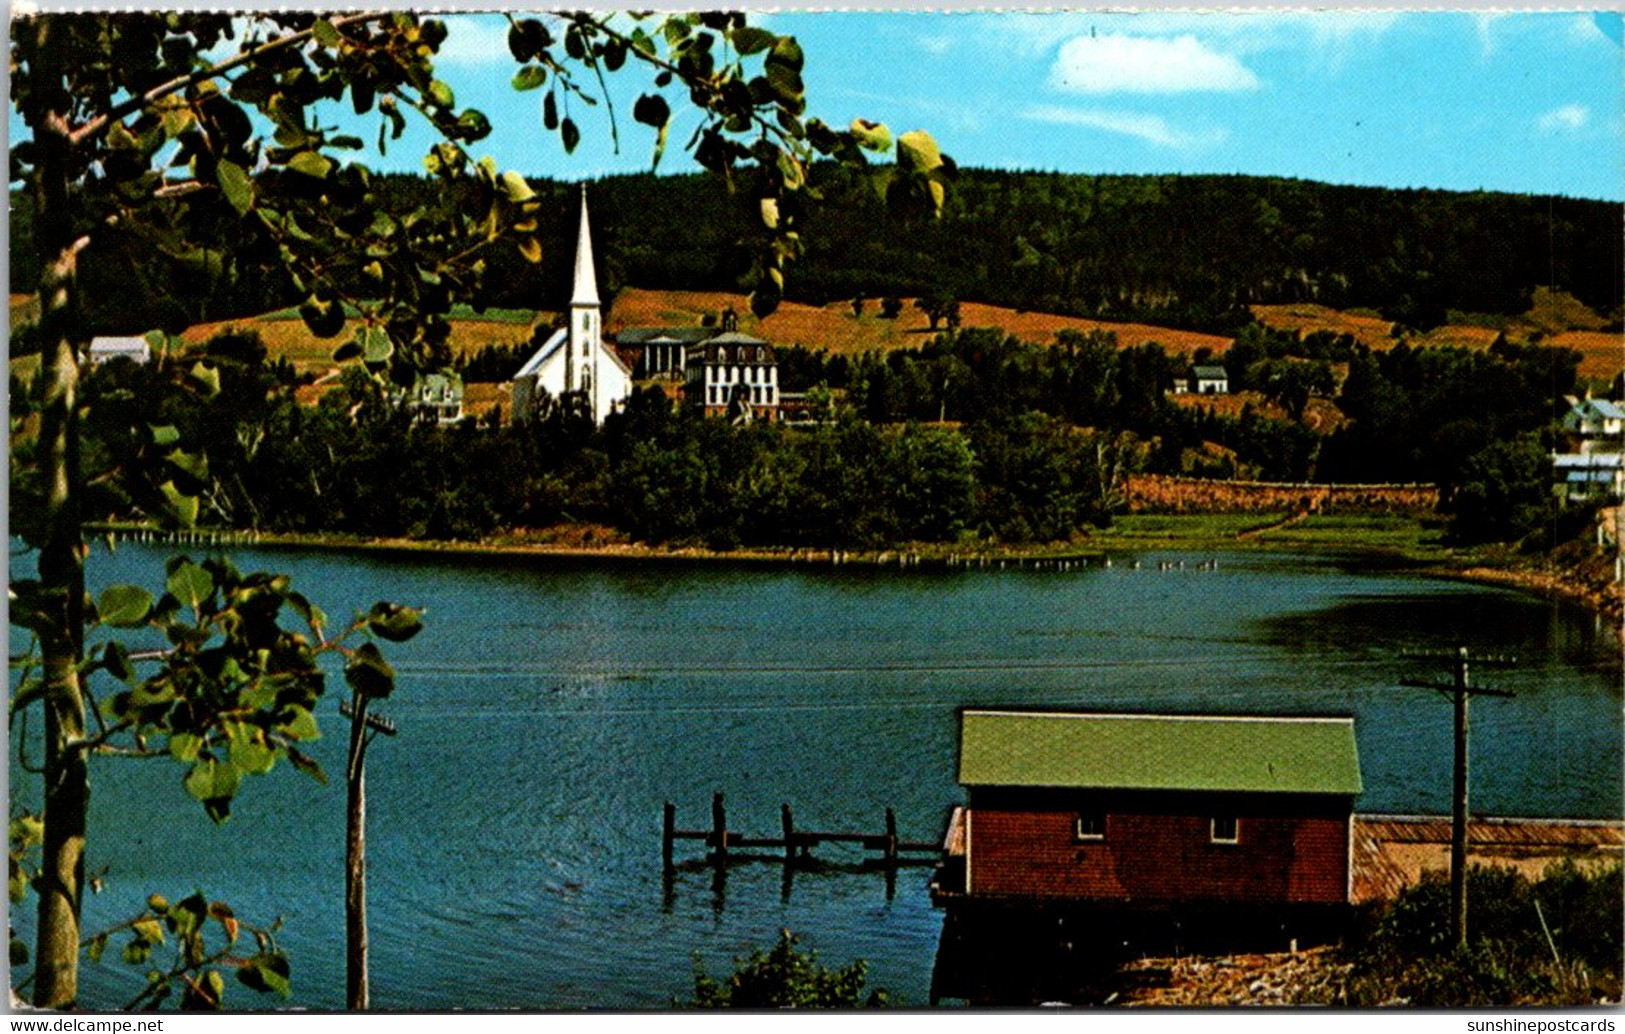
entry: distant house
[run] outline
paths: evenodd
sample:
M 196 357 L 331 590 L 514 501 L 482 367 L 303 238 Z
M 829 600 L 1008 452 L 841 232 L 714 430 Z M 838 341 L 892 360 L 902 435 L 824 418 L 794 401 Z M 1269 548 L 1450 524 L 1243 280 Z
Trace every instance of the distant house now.
M 149 342 L 143 337 L 130 337 L 99 336 L 93 337 L 87 351 L 87 357 L 91 366 L 98 366 L 116 359 L 128 359 L 137 364 L 145 364 L 151 360 L 151 348 Z
M 685 327 L 639 327 L 623 329 L 613 335 L 616 346 L 623 354 L 632 358 L 630 365 L 636 378 L 642 380 L 665 378 L 681 381 L 685 378 L 686 348 L 713 336 L 717 331 L 714 327 L 689 326 Z
M 686 348 L 685 365 L 686 372 L 685 393 L 691 404 L 699 405 L 708 416 L 723 415 L 738 419 L 776 419 L 780 403 L 776 362 L 772 346 L 763 340 L 730 329 Z
M 442 425 L 455 424 L 463 418 L 464 388 L 461 376 L 454 372 L 431 373 L 418 378 L 412 389 L 403 395 L 403 403 L 407 409 L 413 412 L 421 422 Z
M 942 889 L 963 901 L 1064 902 L 1162 908 L 1184 904 L 1295 908 L 1347 905 L 1351 895 L 1353 801 L 1362 788 L 1353 720 L 1348 717 L 1271 717 L 964 709 L 960 715 L 959 781 L 969 794 L 950 831 L 950 856 L 956 841 L 963 871 L 944 870 Z
M 601 304 L 597 288 L 585 190 L 583 186 L 572 296 L 567 326 L 556 329 L 514 375 L 511 388 L 513 418 L 519 423 L 540 417 L 552 401 L 570 400 L 582 404 L 595 424 L 602 424 L 606 416 L 622 406 L 632 391 L 632 373 L 613 348 L 606 344 L 601 333 Z
M 1553 492 L 1562 502 L 1585 503 L 1625 499 L 1625 408 L 1613 401 L 1587 397 L 1583 399 L 1569 398 L 1570 408 L 1561 421 L 1568 451 L 1553 454 Z
M 1589 398 L 1570 400 L 1572 406 L 1562 419 L 1563 432 L 1570 438 L 1575 451 L 1583 453 L 1597 451 L 1618 452 L 1625 437 L 1625 409 L 1612 400 Z
M 1228 376 L 1224 367 L 1216 365 L 1197 365 L 1192 368 L 1191 377 L 1196 394 L 1227 394 L 1229 390 Z
M 1563 502 L 1575 504 L 1625 500 L 1625 454 L 1618 452 L 1578 452 L 1553 454 L 1553 492 Z

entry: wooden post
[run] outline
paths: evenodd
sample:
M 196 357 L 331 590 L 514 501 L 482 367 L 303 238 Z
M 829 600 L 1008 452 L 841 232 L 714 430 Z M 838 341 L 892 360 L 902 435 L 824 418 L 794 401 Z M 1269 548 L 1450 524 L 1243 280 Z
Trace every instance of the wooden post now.
M 663 872 L 670 874 L 674 869 L 674 859 L 675 805 L 669 801 L 664 804 L 663 823 L 662 850 Z
M 369 1006 L 368 951 L 366 908 L 365 815 L 365 791 L 366 713 L 368 697 L 356 692 L 353 708 L 347 783 L 348 794 L 346 878 L 346 923 L 347 945 L 346 968 L 347 1009 L 366 1010 Z
M 886 823 L 886 833 L 885 862 L 889 868 L 895 869 L 898 859 L 898 840 L 895 814 L 893 807 L 887 807 L 885 815 Z
M 1454 662 L 1455 676 L 1452 684 L 1406 681 L 1402 685 L 1435 690 L 1452 698 L 1454 706 L 1454 737 L 1450 897 L 1452 942 L 1459 948 L 1467 945 L 1467 872 L 1469 778 L 1468 763 L 1469 701 L 1470 695 L 1515 696 L 1511 691 L 1471 685 L 1469 681 L 1469 652 L 1461 645 L 1449 659 Z M 1506 658 L 1478 656 L 1477 663 L 1493 666 L 1508 666 L 1516 662 Z
M 1466 881 L 1467 857 L 1467 832 L 1469 789 L 1468 752 L 1469 714 L 1468 652 L 1465 646 L 1458 648 L 1454 702 L 1454 733 L 1453 798 L 1450 901 L 1454 943 L 1459 948 L 1466 948 L 1468 937 Z
M 725 867 L 727 858 L 727 839 L 724 794 L 720 792 L 714 792 L 712 808 L 713 828 L 713 841 L 715 848 L 714 861 L 719 868 Z
M 793 865 L 795 856 L 794 833 L 794 827 L 791 808 L 787 802 L 781 805 L 781 818 L 784 841 L 784 864 L 788 867 Z

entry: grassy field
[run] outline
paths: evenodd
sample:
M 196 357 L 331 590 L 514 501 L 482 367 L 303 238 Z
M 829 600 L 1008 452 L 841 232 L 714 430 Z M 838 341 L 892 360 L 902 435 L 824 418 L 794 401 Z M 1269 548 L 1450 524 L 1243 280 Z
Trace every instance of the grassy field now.
M 352 320 L 339 335 L 328 339 L 314 337 L 292 309 L 259 317 L 194 325 L 181 336 L 188 343 L 202 342 L 227 329 L 255 332 L 259 334 L 272 355 L 286 358 L 303 372 L 322 373 L 334 367 L 332 353 L 354 333 L 355 324 Z M 539 314 L 526 310 L 490 310 L 478 317 L 461 317 L 453 310 L 449 345 L 454 354 L 467 355 L 493 345 L 520 345 L 530 339 L 531 323 Z M 540 314 L 544 321 L 551 319 L 549 314 Z
M 1428 519 L 1402 516 L 1333 514 L 1311 516 L 1283 525 L 1287 513 L 1266 513 L 1169 515 L 1133 514 L 1116 517 L 1111 528 L 1094 533 L 1092 540 L 1099 545 L 1119 545 L 1125 548 L 1181 548 L 1185 549 L 1240 548 L 1301 549 L 1323 552 L 1378 551 L 1420 561 L 1436 560 L 1444 556 L 1437 525 Z

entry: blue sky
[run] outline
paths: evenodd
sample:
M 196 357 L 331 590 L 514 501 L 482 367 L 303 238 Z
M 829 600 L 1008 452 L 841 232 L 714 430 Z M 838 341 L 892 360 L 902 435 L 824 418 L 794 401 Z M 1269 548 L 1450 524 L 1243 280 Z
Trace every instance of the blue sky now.
M 926 128 L 961 165 L 1100 173 L 1235 173 L 1281 175 L 1343 183 L 1625 198 L 1625 112 L 1619 15 L 1587 12 L 1513 14 L 1352 12 L 1152 13 L 769 13 L 753 20 L 799 39 L 807 55 L 806 79 L 812 112 L 839 126 L 859 116 L 885 122 L 895 131 Z M 646 168 L 653 135 L 626 114 L 642 83 L 624 70 L 620 77 L 621 153 L 611 153 L 601 108 L 584 113 L 588 141 L 570 157 L 539 126 L 540 93 L 514 94 L 506 85 L 513 68 L 498 19 L 454 16 L 442 76 L 494 120 L 498 132 L 482 146 L 504 166 L 565 179 Z M 677 150 L 697 122 L 668 91 L 680 116 L 662 170 L 693 168 Z M 385 166 L 406 167 L 422 155 L 426 136 L 405 153 L 393 149 Z
M 1457 12 L 1047 13 L 888 13 L 849 11 L 753 15 L 757 23 L 798 37 L 806 53 L 810 111 L 839 126 L 858 116 L 884 122 L 896 133 L 923 127 L 962 165 L 1091 173 L 1235 173 L 1291 176 L 1339 183 L 1517 192 L 1625 200 L 1625 110 L 1620 15 L 1587 12 L 1499 14 Z M 567 179 L 647 169 L 654 135 L 630 119 L 631 103 L 649 82 L 631 66 L 612 78 L 622 146 L 612 151 L 604 107 L 575 111 L 586 138 L 573 156 L 540 126 L 541 91 L 517 93 L 508 85 L 514 69 L 501 16 L 447 15 L 452 34 L 440 57 L 440 73 L 463 103 L 489 115 L 496 131 L 474 149 L 509 169 Z M 375 168 L 417 170 L 433 135 L 416 125 L 405 140 L 359 158 Z M 694 169 L 680 148 L 698 122 L 676 90 L 666 90 L 677 117 L 662 172 Z M 369 122 L 360 135 L 373 141 L 377 128 Z M 335 108 L 332 120 L 355 121 Z

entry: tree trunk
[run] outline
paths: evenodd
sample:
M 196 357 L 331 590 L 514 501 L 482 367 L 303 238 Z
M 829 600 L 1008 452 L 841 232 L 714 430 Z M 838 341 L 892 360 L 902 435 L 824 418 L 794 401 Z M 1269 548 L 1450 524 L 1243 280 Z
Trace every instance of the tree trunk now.
M 347 1007 L 352 1010 L 366 1010 L 369 1006 L 367 926 L 366 911 L 365 804 L 366 698 L 357 693 L 354 699 L 347 780 L 348 792 L 346 873 Z
M 23 114 L 32 130 L 39 156 L 35 246 L 43 263 L 39 292 L 44 387 L 38 456 L 45 490 L 45 538 L 38 561 L 45 607 L 39 627 L 45 684 L 44 805 L 44 851 L 40 880 L 34 999 L 37 1006 L 66 1009 L 76 1001 L 88 781 L 84 752 L 85 700 L 78 670 L 83 641 L 83 560 L 79 505 L 79 447 L 77 422 L 78 340 L 77 254 L 84 242 L 74 239 L 69 213 L 70 143 L 67 124 L 68 97 L 61 88 L 62 57 L 52 36 L 54 18 L 37 17 L 17 27 L 19 44 L 30 61 L 33 80 Z

